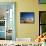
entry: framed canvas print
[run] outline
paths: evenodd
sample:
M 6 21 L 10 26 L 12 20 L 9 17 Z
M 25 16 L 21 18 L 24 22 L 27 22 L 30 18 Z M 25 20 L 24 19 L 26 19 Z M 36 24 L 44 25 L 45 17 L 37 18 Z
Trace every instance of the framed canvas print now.
M 46 4 L 46 0 L 39 0 L 39 3 L 42 4 Z
M 46 11 L 39 11 L 39 34 L 42 34 L 46 32 Z
M 15 4 L 17 3 L 13 2 L 0 2 L 0 40 L 15 40 L 15 9 L 16 5 Z
M 20 12 L 20 23 L 31 24 L 35 23 L 34 22 L 34 12 Z

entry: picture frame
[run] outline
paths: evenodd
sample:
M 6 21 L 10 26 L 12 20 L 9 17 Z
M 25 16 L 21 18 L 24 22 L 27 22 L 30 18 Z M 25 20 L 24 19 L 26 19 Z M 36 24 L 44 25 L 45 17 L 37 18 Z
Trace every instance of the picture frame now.
M 39 11 L 39 35 L 40 35 L 46 32 L 46 11 Z
M 29 24 L 34 24 L 34 19 L 35 21 L 34 17 L 35 19 L 34 14 L 34 12 L 20 12 L 20 23 Z
M 39 4 L 46 4 L 46 0 L 39 0 Z
M 14 26 L 16 22 L 15 21 L 15 14 L 16 10 L 15 12 L 16 8 L 16 2 L 0 2 L 0 37 L 1 35 L 0 40 L 14 40 L 15 42 L 16 39 L 15 29 L 16 30 L 15 28 L 17 27 Z M 14 18 L 14 19 L 13 20 L 13 18 Z

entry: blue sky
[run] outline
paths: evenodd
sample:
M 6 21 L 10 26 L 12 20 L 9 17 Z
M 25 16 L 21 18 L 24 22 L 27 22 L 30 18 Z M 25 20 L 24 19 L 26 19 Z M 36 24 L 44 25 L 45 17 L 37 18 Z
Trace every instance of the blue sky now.
M 32 12 L 24 12 L 26 13 L 21 13 L 21 19 L 25 19 L 30 18 L 28 19 L 34 18 L 34 13 Z

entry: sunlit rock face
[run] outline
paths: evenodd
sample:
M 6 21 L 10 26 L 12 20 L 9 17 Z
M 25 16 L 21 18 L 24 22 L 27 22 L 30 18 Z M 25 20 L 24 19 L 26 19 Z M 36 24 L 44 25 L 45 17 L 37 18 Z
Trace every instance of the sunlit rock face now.
M 33 18 L 27 18 L 20 21 L 23 23 L 32 23 L 34 21 Z
M 27 18 L 26 21 L 28 23 L 32 23 L 33 22 L 33 18 Z

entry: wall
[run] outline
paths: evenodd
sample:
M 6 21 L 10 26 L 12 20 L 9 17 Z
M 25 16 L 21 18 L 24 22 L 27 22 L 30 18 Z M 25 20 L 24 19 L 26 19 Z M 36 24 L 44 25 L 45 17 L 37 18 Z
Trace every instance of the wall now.
M 17 18 L 17 22 L 18 26 L 17 27 L 17 37 L 20 38 L 26 38 L 24 37 L 29 38 L 36 38 L 38 36 L 39 30 L 39 24 L 38 26 L 39 22 L 39 20 L 38 16 L 39 18 L 38 14 L 38 10 L 39 10 L 37 1 L 33 0 L 19 0 L 18 3 L 18 7 L 17 11 L 18 9 L 17 13 L 18 11 Z M 34 12 L 35 14 L 35 20 L 34 24 L 20 24 L 20 19 L 19 21 L 20 17 L 20 14 L 18 14 L 22 11 L 25 12 L 23 11 L 28 12 Z M 17 3 L 17 2 L 16 1 L 16 3 Z
M 41 8 L 38 4 L 38 1 L 36 0 L 4 0 L 2 1 L 0 0 L 0 2 L 16 2 L 16 37 L 19 38 L 33 38 L 33 39 L 37 37 L 39 33 L 39 14 L 38 10 L 39 12 L 39 6 L 41 11 L 42 9 L 45 10 L 43 6 L 44 6 L 44 4 Z M 35 20 L 34 24 L 20 24 L 20 12 L 34 12 L 35 14 Z

